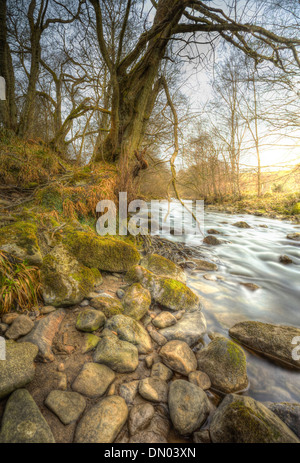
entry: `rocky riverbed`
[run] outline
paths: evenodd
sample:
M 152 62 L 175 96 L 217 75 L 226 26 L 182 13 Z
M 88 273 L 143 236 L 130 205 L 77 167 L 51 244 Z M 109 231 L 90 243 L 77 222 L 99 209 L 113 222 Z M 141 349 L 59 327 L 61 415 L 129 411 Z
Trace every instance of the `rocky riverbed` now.
M 291 402 L 261 402 L 249 396 L 248 351 L 258 356 L 300 374 L 300 361 L 292 356 L 291 341 L 300 335 L 300 328 L 281 324 L 263 323 L 258 320 L 245 320 L 233 323 L 224 331 L 208 331 L 203 297 L 186 285 L 187 273 L 183 269 L 201 269 L 218 280 L 215 263 L 206 257 L 185 258 L 179 265 L 155 253 L 140 256 L 136 246 L 114 239 L 103 239 L 79 229 L 68 229 L 47 247 L 34 228 L 30 228 L 30 246 L 12 233 L 2 232 L 0 245 L 16 255 L 31 256 L 40 262 L 45 303 L 32 312 L 20 314 L 16 312 L 2 315 L 0 325 L 1 335 L 6 338 L 6 361 L 0 361 L 0 442 L 58 442 L 97 443 L 237 442 L 300 442 L 300 404 L 295 400 Z M 247 228 L 239 223 L 236 228 Z

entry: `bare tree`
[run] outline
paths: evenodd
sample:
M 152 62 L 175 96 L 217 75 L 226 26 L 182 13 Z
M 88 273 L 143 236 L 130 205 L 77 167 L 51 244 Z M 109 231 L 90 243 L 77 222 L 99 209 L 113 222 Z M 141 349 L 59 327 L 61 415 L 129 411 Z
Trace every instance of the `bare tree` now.
M 106 33 L 104 22 L 106 2 L 98 0 L 90 0 L 95 15 L 99 48 L 110 73 L 112 89 L 112 113 L 110 133 L 105 141 L 104 153 L 107 160 L 116 161 L 121 155 L 131 157 L 141 144 L 148 119 L 150 113 L 159 90 L 159 71 L 161 62 L 164 58 L 170 41 L 177 39 L 183 39 L 188 34 L 202 33 L 211 39 L 217 35 L 250 56 L 257 60 L 267 60 L 277 66 L 285 69 L 287 56 L 292 57 L 300 65 L 297 51 L 300 41 L 291 29 L 288 35 L 284 35 L 282 29 L 278 28 L 278 33 L 262 26 L 262 17 L 252 17 L 249 23 L 249 16 L 237 13 L 238 9 L 228 8 L 224 0 L 224 9 L 215 8 L 203 1 L 179 0 L 167 0 L 151 1 L 155 12 L 153 22 L 146 18 L 144 31 L 137 39 L 130 52 L 124 52 L 124 38 L 128 27 L 129 19 L 137 10 L 139 2 L 129 0 L 125 2 L 119 2 L 119 8 L 122 13 L 122 23 L 118 37 L 115 53 L 110 54 L 107 46 Z M 248 9 L 258 4 L 254 1 L 246 2 Z

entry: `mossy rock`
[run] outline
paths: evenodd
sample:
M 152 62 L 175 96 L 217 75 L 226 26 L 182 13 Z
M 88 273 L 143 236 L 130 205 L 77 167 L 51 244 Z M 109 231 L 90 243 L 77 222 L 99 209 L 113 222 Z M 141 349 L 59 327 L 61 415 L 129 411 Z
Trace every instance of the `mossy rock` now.
M 106 318 L 104 314 L 100 311 L 92 309 L 87 308 L 79 313 L 77 319 L 76 323 L 76 327 L 79 331 L 88 332 L 92 332 L 97 330 L 102 327 L 105 323 Z
M 140 257 L 139 253 L 134 246 L 123 241 L 113 238 L 100 237 L 95 234 L 78 231 L 70 228 L 66 232 L 63 242 L 69 251 L 84 265 L 88 267 L 110 272 L 125 272 L 140 261 Z
M 161 276 L 168 278 L 172 278 L 182 282 L 182 283 L 186 283 L 186 276 L 183 270 L 177 265 L 168 259 L 162 256 L 155 254 L 151 254 L 142 259 L 141 264 L 143 267 L 149 270 L 155 274 Z
M 105 337 L 101 339 L 96 348 L 93 358 L 94 362 L 106 365 L 113 370 L 119 373 L 130 373 L 136 370 L 139 362 L 138 357 L 138 350 L 136 346 L 129 342 L 118 339 L 114 334 L 112 337 Z
M 124 308 L 122 304 L 119 299 L 112 297 L 113 296 L 102 294 L 104 295 L 99 295 L 98 297 L 92 298 L 89 305 L 97 310 L 101 310 L 107 318 L 111 318 L 110 317 L 118 314 L 122 314 L 124 312 Z
M 87 268 L 81 264 L 65 249 L 63 245 L 58 245 L 44 258 L 41 270 L 42 291 L 44 300 L 47 305 L 51 305 L 58 307 L 68 306 L 80 303 L 93 289 L 100 279 L 100 273 L 94 269 Z
M 16 257 L 33 265 L 42 265 L 42 257 L 37 236 L 37 226 L 31 222 L 19 221 L 7 226 L 0 228 L 0 249 Z
M 266 357 L 273 361 L 289 368 L 293 368 L 300 369 L 300 359 L 297 359 L 297 356 L 293 356 L 293 339 L 300 337 L 300 328 L 284 325 L 277 325 L 253 321 L 244 321 L 234 325 L 229 331 L 230 336 L 245 346 Z
M 123 315 L 116 315 L 106 321 L 105 328 L 113 332 L 117 333 L 120 340 L 128 342 L 136 346 L 139 353 L 143 354 L 147 353 L 152 350 L 152 344 L 151 339 L 148 333 L 142 325 L 138 322 L 130 317 Z
M 133 318 L 136 320 L 140 320 L 148 311 L 150 307 L 151 303 L 151 297 L 150 292 L 139 283 L 136 283 L 128 288 L 122 301 L 124 308 L 124 314 Z
M 197 356 L 198 365 L 198 369 L 204 372 L 209 376 L 213 388 L 223 393 L 239 392 L 240 391 L 245 390 L 248 385 L 246 358 L 245 354 L 242 348 L 235 343 L 222 336 L 219 335 L 213 339 L 208 346 L 200 351 Z
M 213 443 L 299 443 L 299 441 L 294 433 L 271 411 L 261 403 L 249 397 L 231 394 L 226 396 L 214 415 L 210 427 L 210 433 Z
M 181 309 L 188 310 L 193 310 L 198 308 L 200 303 L 199 298 L 195 293 L 182 282 L 169 278 L 164 278 L 156 275 L 152 272 L 138 265 L 129 270 L 129 271 L 126 275 L 126 280 L 133 283 L 138 282 L 145 288 L 149 290 L 151 295 L 155 302 L 157 302 L 167 309 L 176 311 Z

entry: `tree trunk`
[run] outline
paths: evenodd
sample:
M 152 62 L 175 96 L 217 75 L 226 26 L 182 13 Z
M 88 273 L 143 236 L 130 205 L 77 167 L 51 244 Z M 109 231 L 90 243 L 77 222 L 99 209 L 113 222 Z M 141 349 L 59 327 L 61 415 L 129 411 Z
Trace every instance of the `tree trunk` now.
M 6 128 L 16 130 L 17 120 L 17 113 L 15 99 L 15 81 L 11 55 L 9 46 L 7 42 L 7 30 L 6 19 L 7 15 L 6 0 L 0 0 L 0 75 L 4 78 L 6 86 L 6 101 L 0 101 L 0 120 Z
M 111 76 L 112 96 L 111 127 L 102 149 L 96 154 L 95 161 L 100 161 L 104 159 L 110 162 L 115 162 L 121 160 L 130 160 L 139 148 L 160 87 L 158 76 L 160 64 L 164 56 L 174 26 L 178 24 L 184 10 L 186 0 L 167 0 L 158 4 L 154 25 L 164 23 L 161 31 L 149 41 L 147 49 L 144 55 L 134 67 L 128 71 L 126 64 L 113 65 L 110 71 Z
M 21 115 L 18 133 L 21 136 L 27 138 L 33 135 L 34 127 L 35 112 L 36 92 L 36 85 L 38 80 L 39 70 L 39 65 L 41 57 L 41 48 L 40 44 L 41 30 L 36 27 L 31 33 L 31 64 L 30 69 L 28 86 L 23 109 Z

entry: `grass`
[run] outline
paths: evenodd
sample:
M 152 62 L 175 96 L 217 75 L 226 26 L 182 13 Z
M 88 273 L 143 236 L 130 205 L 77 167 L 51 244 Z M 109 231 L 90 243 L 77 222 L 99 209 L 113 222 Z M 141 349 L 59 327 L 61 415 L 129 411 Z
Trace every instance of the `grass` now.
M 28 311 L 37 306 L 41 288 L 39 270 L 35 267 L 29 265 L 25 262 L 19 260 L 0 250 L 0 313 L 5 313 L 10 312 L 14 307 L 21 311 Z
M 236 199 L 229 197 L 222 200 L 221 204 L 225 206 L 232 206 L 239 211 L 246 211 L 250 213 L 260 213 L 263 215 L 273 214 L 287 216 L 293 216 L 299 214 L 298 209 L 296 206 L 300 201 L 300 191 L 292 193 L 290 192 L 282 192 L 278 193 L 274 192 L 270 193 L 265 193 L 263 196 L 259 197 L 255 194 L 249 194 L 244 196 L 240 199 Z

